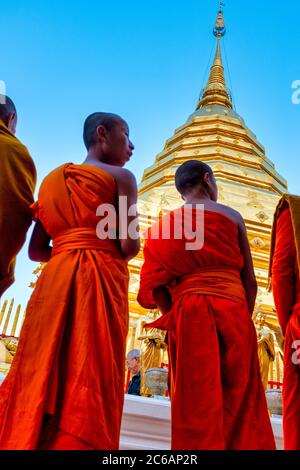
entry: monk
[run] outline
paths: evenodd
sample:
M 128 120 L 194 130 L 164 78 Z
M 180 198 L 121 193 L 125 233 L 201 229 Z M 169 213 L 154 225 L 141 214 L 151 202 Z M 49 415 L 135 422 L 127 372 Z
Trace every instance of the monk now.
M 283 404 L 283 422 L 284 446 L 286 450 L 300 450 L 300 323 L 300 280 L 299 276 L 300 258 L 300 196 L 284 195 L 280 201 L 275 213 L 271 248 L 270 267 L 271 282 L 278 318 L 282 332 L 285 337 L 284 352 Z
M 217 186 L 212 170 L 207 164 L 197 161 L 188 161 L 177 169 L 175 181 L 177 189 L 185 201 L 185 206 L 166 215 L 148 231 L 144 249 L 145 262 L 142 268 L 138 300 L 143 307 L 149 309 L 159 308 L 164 316 L 150 325 L 168 331 L 171 404 L 172 416 L 172 450 L 237 450 L 276 449 L 260 374 L 257 350 L 256 332 L 251 316 L 254 308 L 257 286 L 244 222 L 240 214 L 231 208 L 217 203 Z M 179 237 L 178 225 L 183 226 L 183 220 L 191 218 L 192 226 L 183 231 L 183 236 Z M 170 225 L 170 237 L 164 237 L 166 216 Z M 195 243 L 202 232 L 204 242 L 197 247 Z
M 134 147 L 129 138 L 129 131 L 126 122 L 116 114 L 96 113 L 86 119 L 84 130 L 84 139 L 89 154 L 82 165 L 67 163 L 54 170 L 42 183 L 35 208 L 37 220 L 29 248 L 31 260 L 47 262 L 29 302 L 17 352 L 10 371 L 0 390 L 0 449 L 52 449 L 67 450 L 118 449 L 124 395 L 125 351 L 128 328 L 128 261 L 139 252 L 139 236 L 129 237 L 129 226 L 136 221 L 137 186 L 133 174 L 123 167 L 131 157 Z M 118 225 L 112 216 L 110 221 L 104 213 L 112 208 L 119 212 L 118 199 L 122 195 L 127 205 Z M 99 224 L 107 227 L 106 236 L 99 229 Z
M 17 113 L 15 105 L 9 97 L 0 94 L 0 241 L 1 245 L 0 256 L 0 297 L 14 283 L 14 274 L 16 261 L 16 257 L 24 244 L 27 232 L 32 222 L 32 213 L 29 206 L 33 203 L 33 198 L 36 182 L 36 171 L 34 163 L 25 146 L 15 137 L 17 122 Z

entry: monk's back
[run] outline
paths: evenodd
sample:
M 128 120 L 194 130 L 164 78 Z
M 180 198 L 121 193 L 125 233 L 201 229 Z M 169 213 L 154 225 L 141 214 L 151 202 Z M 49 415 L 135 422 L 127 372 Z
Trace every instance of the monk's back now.
M 175 270 L 177 275 L 189 273 L 200 267 L 232 267 L 241 270 L 243 263 L 243 259 L 239 245 L 239 230 L 238 225 L 222 213 L 215 212 L 193 208 L 193 209 L 184 208 L 183 222 L 185 215 L 187 221 L 191 213 L 193 231 L 197 233 L 197 239 L 203 242 L 198 250 L 194 239 L 190 247 L 187 245 L 191 242 L 184 234 L 190 233 L 190 228 L 182 224 L 182 239 L 177 239 L 172 228 L 178 224 L 178 211 L 182 213 L 182 209 L 175 210 L 169 214 L 171 223 L 171 237 L 164 237 L 160 231 L 159 240 L 151 240 L 151 246 L 157 245 L 157 252 L 165 266 L 171 272 Z M 168 216 L 162 220 L 167 220 Z M 192 250 L 191 246 L 195 246 Z
M 67 164 L 58 168 L 47 176 L 41 186 L 39 196 L 39 216 L 49 235 L 54 238 L 63 231 L 73 228 L 91 228 L 95 229 L 95 235 L 97 225 L 100 219 L 97 210 L 101 205 L 109 205 L 115 208 L 117 204 L 117 187 L 114 177 L 106 171 L 91 165 L 81 165 Z

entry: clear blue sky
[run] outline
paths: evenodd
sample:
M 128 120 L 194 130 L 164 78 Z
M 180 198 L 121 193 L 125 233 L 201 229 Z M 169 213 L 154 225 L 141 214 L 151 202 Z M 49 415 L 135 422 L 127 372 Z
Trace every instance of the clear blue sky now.
M 128 168 L 133 170 L 139 182 L 144 168 L 150 165 L 176 127 L 180 126 L 194 110 L 203 82 L 214 40 L 211 31 L 215 20 L 219 2 L 215 0 L 153 0 L 149 1 L 55 0 L 49 1 L 31 0 L 17 0 L 1 4 L 0 27 L 2 40 L 0 60 L 0 79 L 6 82 L 7 92 L 16 102 L 19 113 L 18 136 L 28 147 L 36 163 L 40 181 L 50 170 L 66 161 L 80 162 L 86 157 L 82 141 L 82 125 L 86 116 L 95 111 L 113 111 L 125 117 L 131 127 L 131 137 L 136 147 L 134 157 Z M 298 1 L 253 0 L 249 3 L 238 0 L 225 0 L 225 17 L 227 28 L 225 42 L 236 109 L 266 148 L 267 155 L 276 165 L 278 171 L 289 180 L 289 191 L 299 193 L 299 141 L 300 107 L 292 104 L 292 82 L 300 79 L 300 37 Z M 31 274 L 36 265 L 28 261 L 26 249 L 18 257 L 17 282 L 4 297 L 9 299 L 13 297 L 25 307 L 30 291 L 25 287 L 35 277 Z

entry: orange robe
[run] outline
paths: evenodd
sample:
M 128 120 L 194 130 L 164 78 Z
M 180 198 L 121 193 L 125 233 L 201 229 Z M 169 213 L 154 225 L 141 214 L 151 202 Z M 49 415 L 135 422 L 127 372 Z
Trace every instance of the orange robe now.
M 10 372 L 0 389 L 0 449 L 118 449 L 124 395 L 125 343 L 128 330 L 128 269 L 116 240 L 99 240 L 96 235 L 96 227 L 100 219 L 96 215 L 97 208 L 101 203 L 117 205 L 117 188 L 114 178 L 106 172 L 92 166 L 67 164 L 54 171 L 44 180 L 39 193 L 39 218 L 53 241 L 52 257 L 42 272 L 29 302 L 17 352 Z
M 297 253 L 295 241 L 295 233 L 292 221 L 290 208 L 285 204 L 283 204 L 275 219 L 274 229 L 275 229 L 274 257 L 271 253 L 272 273 L 272 285 L 275 304 L 280 325 L 285 335 L 284 358 L 283 403 L 283 421 L 284 445 L 286 450 L 300 450 L 300 370 L 299 366 L 300 362 L 300 289 L 299 266 L 297 258 Z M 297 347 L 293 347 L 294 341 L 298 341 Z
M 243 260 L 238 243 L 238 226 L 222 214 L 204 211 L 204 247 L 196 251 L 186 251 L 185 240 L 176 240 L 171 229 L 171 239 L 150 239 L 146 241 L 144 251 L 145 262 L 142 269 L 138 300 L 144 308 L 156 308 L 152 290 L 161 285 L 167 286 L 173 298 L 172 310 L 150 325 L 169 330 L 169 357 L 172 417 L 172 450 L 274 449 L 275 445 L 259 369 L 256 333 L 248 308 L 240 276 Z M 175 214 L 171 212 L 171 227 Z M 193 218 L 198 214 L 193 208 Z
M 36 183 L 36 172 L 34 164 L 26 148 L 8 129 L 0 119 L 0 248 L 0 297 L 10 286 L 14 281 L 14 273 L 17 255 L 21 249 L 25 241 L 27 231 L 32 221 L 32 213 L 29 206 L 33 203 L 33 195 Z

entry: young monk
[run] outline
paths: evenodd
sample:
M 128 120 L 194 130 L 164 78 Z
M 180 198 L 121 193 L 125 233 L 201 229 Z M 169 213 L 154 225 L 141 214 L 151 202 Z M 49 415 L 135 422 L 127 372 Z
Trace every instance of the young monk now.
M 136 206 L 137 188 L 134 176 L 123 167 L 131 157 L 134 147 L 129 138 L 128 126 L 122 118 L 114 114 L 96 113 L 87 118 L 84 128 L 84 140 L 88 150 L 88 156 L 82 165 L 65 164 L 49 174 L 41 185 L 36 212 L 38 217 L 29 248 L 30 258 L 36 261 L 48 262 L 38 280 L 37 285 L 29 303 L 17 353 L 10 372 L 0 390 L 0 449 L 118 449 L 124 392 L 125 344 L 128 327 L 128 276 L 127 261 L 139 252 L 139 236 L 132 240 L 128 235 L 128 226 L 137 219 Z M 120 220 L 119 230 L 127 233 L 123 240 L 96 236 L 97 225 L 103 218 L 96 215 L 103 204 L 118 210 L 118 196 L 124 196 L 128 207 Z M 113 233 L 116 221 L 112 220 L 113 227 L 107 227 Z M 131 217 L 126 215 L 131 206 Z
M 33 198 L 36 182 L 36 171 L 34 163 L 25 146 L 15 137 L 17 122 L 17 113 L 15 105 L 9 97 L 0 94 L 0 239 L 1 243 L 0 258 L 0 296 L 14 283 L 14 274 L 17 255 L 21 249 L 25 241 L 27 231 L 32 222 L 32 213 L 29 206 L 33 203 Z
M 171 229 L 169 239 L 163 239 L 162 232 L 165 216 L 160 221 L 157 226 L 150 229 L 144 250 L 145 261 L 142 269 L 138 300 L 144 308 L 160 308 L 164 316 L 150 325 L 169 331 L 169 363 L 171 375 L 172 435 L 172 450 L 201 450 L 274 449 L 275 445 L 259 369 L 255 328 L 251 318 L 255 302 L 257 288 L 244 221 L 239 213 L 229 207 L 217 203 L 217 186 L 211 167 L 198 161 L 187 161 L 176 172 L 176 187 L 185 201 L 185 206 L 169 214 Z M 187 241 L 191 242 L 191 230 L 187 230 L 187 237 L 178 238 L 178 213 L 192 218 L 194 228 L 198 217 L 204 216 L 204 224 L 198 227 L 197 236 L 204 229 L 204 244 L 201 249 L 187 249 Z M 200 208 L 196 204 L 203 204 L 204 210 Z M 152 236 L 156 232 L 160 236 Z
M 286 450 L 300 450 L 300 332 L 300 279 L 299 275 L 300 261 L 300 196 L 284 195 L 278 205 L 274 219 L 270 264 L 270 276 L 272 273 L 272 286 L 277 313 L 282 332 L 285 337 L 284 356 L 283 402 L 283 420 L 284 446 Z

